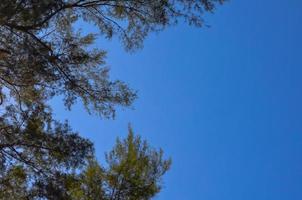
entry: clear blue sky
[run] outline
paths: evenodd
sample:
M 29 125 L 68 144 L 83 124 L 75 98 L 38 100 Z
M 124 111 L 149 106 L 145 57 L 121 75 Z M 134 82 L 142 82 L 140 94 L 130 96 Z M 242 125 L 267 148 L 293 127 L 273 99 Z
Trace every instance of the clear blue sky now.
M 152 34 L 146 41 L 143 49 L 133 54 L 127 54 L 116 41 L 104 44 L 100 40 L 98 45 L 109 50 L 108 62 L 112 70 L 112 78 L 118 78 L 127 82 L 133 88 L 139 90 L 139 98 L 134 105 L 134 109 L 127 109 L 119 111 L 115 120 L 102 120 L 94 116 L 90 116 L 83 111 L 81 106 L 76 106 L 72 112 L 65 111 L 59 101 L 55 103 L 57 117 L 61 119 L 68 118 L 73 128 L 95 142 L 97 158 L 103 163 L 103 152 L 111 149 L 117 136 L 125 136 L 127 132 L 127 123 L 131 123 L 136 133 L 140 134 L 155 147 L 162 147 L 173 160 L 173 167 L 164 178 L 164 189 L 156 199 L 161 200 L 302 200 L 302 194 L 302 26 L 302 0 L 256 0 L 252 1 L 242 0 L 233 0 L 218 9 L 214 15 L 206 15 L 206 21 L 212 28 L 197 29 L 182 25 L 168 29 L 158 34 Z

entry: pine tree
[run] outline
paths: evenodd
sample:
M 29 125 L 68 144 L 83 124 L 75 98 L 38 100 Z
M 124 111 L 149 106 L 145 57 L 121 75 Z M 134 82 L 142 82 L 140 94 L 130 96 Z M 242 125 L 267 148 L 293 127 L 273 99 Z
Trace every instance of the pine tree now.
M 97 35 L 109 39 L 115 37 L 119 38 L 126 51 L 133 51 L 141 47 L 145 38 L 152 32 L 160 31 L 171 25 L 177 24 L 180 19 L 191 25 L 203 26 L 203 12 L 212 12 L 217 4 L 225 2 L 222 0 L 78 0 L 2 0 L 0 4 L 0 190 L 0 199 L 127 199 L 132 200 L 149 199 L 160 191 L 160 179 L 170 166 L 170 161 L 162 158 L 162 151 L 154 151 L 131 132 L 125 141 L 118 140 L 115 149 L 107 155 L 108 168 L 101 167 L 94 159 L 94 151 L 92 143 L 75 132 L 71 130 L 67 122 L 62 123 L 53 118 L 49 100 L 57 96 L 63 97 L 63 102 L 69 110 L 78 101 L 82 102 L 87 112 L 110 118 L 114 117 L 116 108 L 120 106 L 129 107 L 137 97 L 137 93 L 121 80 L 111 80 L 105 62 L 106 52 L 100 48 L 93 48 Z M 98 34 L 90 33 L 84 34 L 76 25 L 80 23 L 87 23 L 98 27 Z

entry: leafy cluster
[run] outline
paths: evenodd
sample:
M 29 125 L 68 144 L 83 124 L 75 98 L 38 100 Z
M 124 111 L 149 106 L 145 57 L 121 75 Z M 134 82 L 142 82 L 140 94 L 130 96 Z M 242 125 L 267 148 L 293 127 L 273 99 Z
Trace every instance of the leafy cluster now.
M 202 15 L 204 11 L 213 11 L 215 4 L 224 0 L 155 0 L 151 1 L 135 0 L 17 0 L 0 1 L 0 89 L 2 89 L 2 101 L 6 100 L 4 89 L 8 89 L 12 97 L 21 104 L 42 103 L 56 95 L 63 95 L 65 104 L 69 109 L 77 99 L 81 99 L 87 110 L 105 116 L 114 116 L 115 105 L 130 106 L 137 94 L 121 81 L 111 81 L 108 77 L 108 70 L 104 65 L 106 52 L 98 48 L 93 48 L 89 46 L 94 43 L 96 35 L 92 34 L 83 35 L 80 30 L 75 28 L 74 24 L 80 20 L 93 24 L 99 28 L 99 33 L 108 38 L 115 36 L 119 37 L 127 50 L 133 50 L 141 46 L 144 39 L 150 32 L 158 31 L 172 24 L 176 24 L 179 19 L 184 19 L 190 24 L 201 26 L 203 22 Z
M 39 152 L 40 147 L 24 147 L 28 150 L 33 150 L 35 155 L 30 155 L 26 156 L 24 151 L 20 157 L 16 156 L 15 162 L 12 166 L 7 165 L 6 169 L 2 169 L 0 188 L 0 199 L 63 199 L 86 200 L 94 200 L 98 199 L 109 200 L 126 200 L 149 199 L 158 193 L 161 187 L 161 177 L 170 168 L 171 160 L 163 160 L 163 150 L 157 151 L 149 146 L 146 141 L 142 141 L 139 136 L 135 136 L 130 127 L 128 137 L 122 141 L 118 139 L 116 144 L 112 151 L 106 154 L 107 167 L 102 167 L 91 157 L 87 159 L 83 169 L 80 171 L 71 170 L 76 165 L 83 164 L 83 159 L 79 159 L 80 157 L 85 158 L 90 151 L 83 152 L 78 147 L 74 147 L 73 152 L 65 152 L 70 155 L 61 158 L 61 154 L 56 154 L 55 151 L 69 151 L 68 148 L 61 148 L 57 146 L 41 148 L 46 152 Z M 43 167 L 53 166 L 44 175 L 36 176 L 24 165 L 29 163 L 19 162 L 18 159 L 27 159 L 30 157 L 37 160 L 33 162 L 40 162 Z M 80 146 L 87 145 L 91 147 L 90 142 L 80 140 L 77 135 L 72 134 L 64 136 L 78 138 L 78 144 L 73 144 Z M 71 155 L 76 151 L 82 152 L 82 155 Z M 51 148 L 53 153 L 49 153 L 49 148 Z M 63 140 L 59 136 L 56 140 Z M 69 156 L 71 160 L 66 160 Z M 50 164 L 46 162 L 55 162 Z M 44 161 L 42 157 L 46 157 Z
M 123 141 L 118 140 L 115 148 L 107 156 L 108 168 L 101 167 L 94 159 L 94 152 L 92 143 L 71 130 L 67 122 L 63 123 L 53 119 L 51 108 L 48 101 L 57 96 L 63 97 L 64 104 L 69 109 L 78 101 L 82 102 L 87 111 L 103 117 L 114 117 L 116 108 L 120 106 L 125 107 L 131 106 L 137 95 L 127 84 L 119 80 L 111 80 L 109 76 L 109 69 L 105 66 L 106 51 L 94 47 L 96 37 L 100 35 L 108 39 L 115 37 L 119 38 L 127 51 L 132 51 L 142 47 L 143 41 L 149 33 L 159 31 L 182 20 L 192 25 L 203 26 L 203 12 L 212 12 L 218 3 L 223 3 L 223 0 L 64 0 L 5 0 L 0 2 L 0 199 L 121 199 L 130 200 L 149 199 L 160 191 L 160 177 L 169 169 L 170 161 L 162 158 L 162 151 L 157 151 L 151 148 L 138 137 L 134 136 L 131 130 L 127 139 Z M 87 23 L 92 24 L 98 28 L 98 35 L 91 33 L 83 34 L 76 24 Z

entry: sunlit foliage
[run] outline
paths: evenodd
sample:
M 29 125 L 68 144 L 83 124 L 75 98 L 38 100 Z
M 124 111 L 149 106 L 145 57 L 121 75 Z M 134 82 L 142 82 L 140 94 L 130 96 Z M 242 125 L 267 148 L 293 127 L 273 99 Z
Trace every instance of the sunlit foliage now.
M 67 122 L 62 123 L 54 119 L 49 101 L 56 96 L 62 97 L 66 108 L 70 109 L 77 101 L 81 102 L 89 113 L 109 118 L 114 117 L 117 107 L 130 107 L 138 94 L 121 80 L 110 80 L 109 70 L 106 66 L 106 51 L 95 45 L 95 39 L 100 36 L 109 39 L 115 37 L 120 40 L 126 51 L 133 51 L 142 47 L 144 39 L 152 32 L 160 31 L 171 25 L 177 24 L 179 20 L 195 26 L 203 26 L 203 13 L 214 11 L 216 5 L 225 0 L 60 0 L 0 0 L 0 199 L 119 199 L 124 200 L 150 199 L 161 190 L 161 176 L 168 170 L 171 161 L 162 159 L 163 152 L 152 149 L 138 137 L 134 136 L 131 130 L 126 140 L 118 140 L 114 149 L 106 155 L 107 163 L 106 167 L 101 166 L 95 161 L 92 143 L 71 130 Z M 98 29 L 98 33 L 81 32 L 79 24 L 93 24 Z

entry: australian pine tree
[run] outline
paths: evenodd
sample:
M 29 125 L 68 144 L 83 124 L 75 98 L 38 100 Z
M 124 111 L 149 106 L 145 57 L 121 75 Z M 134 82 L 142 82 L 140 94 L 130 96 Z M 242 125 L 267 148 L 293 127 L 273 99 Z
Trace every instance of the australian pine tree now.
M 120 40 L 126 51 L 133 51 L 142 47 L 143 41 L 150 33 L 160 31 L 181 21 L 199 27 L 203 25 L 203 13 L 212 11 L 225 0 L 60 0 L 0 0 L 0 199 L 65 199 L 143 200 L 150 199 L 160 191 L 162 175 L 169 169 L 170 161 L 163 158 L 163 152 L 150 147 L 147 142 L 134 135 L 130 127 L 128 137 L 124 140 L 117 140 L 116 145 L 106 156 L 106 167 L 102 166 L 95 160 L 93 144 L 72 130 L 67 122 L 60 122 L 53 118 L 51 106 L 48 101 L 57 96 L 62 97 L 64 105 L 69 109 L 77 102 L 81 102 L 88 112 L 102 117 L 113 118 L 117 107 L 130 107 L 138 94 L 123 81 L 110 79 L 109 72 L 105 62 L 106 52 L 100 47 L 94 48 L 96 36 L 108 39 L 115 37 Z M 99 33 L 82 33 L 76 24 L 87 23 L 97 27 Z

